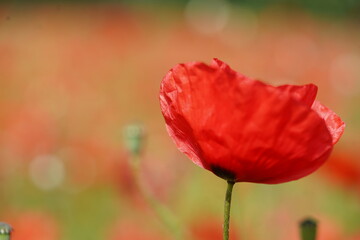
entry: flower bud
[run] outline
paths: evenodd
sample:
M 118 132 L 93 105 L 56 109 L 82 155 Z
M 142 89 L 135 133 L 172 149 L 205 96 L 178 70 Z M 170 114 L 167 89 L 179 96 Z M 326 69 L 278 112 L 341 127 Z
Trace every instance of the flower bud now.
M 126 126 L 124 129 L 124 140 L 125 146 L 129 151 L 131 154 L 135 155 L 139 155 L 142 151 L 143 146 L 144 142 L 144 129 L 142 125 L 138 124 L 133 124 Z
M 13 229 L 9 224 L 2 222 L 0 222 L 0 240 L 10 240 L 11 234 L 11 233 Z
M 316 240 L 317 227 L 317 223 L 314 219 L 310 218 L 307 218 L 300 222 L 300 229 L 301 239 L 304 240 Z

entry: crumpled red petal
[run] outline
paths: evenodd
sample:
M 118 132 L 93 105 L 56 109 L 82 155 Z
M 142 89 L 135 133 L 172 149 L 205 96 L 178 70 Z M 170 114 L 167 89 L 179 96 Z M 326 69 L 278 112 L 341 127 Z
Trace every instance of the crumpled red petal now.
M 329 131 L 332 136 L 333 142 L 333 144 L 337 143 L 343 133 L 345 128 L 345 124 L 337 114 L 336 114 L 331 110 L 317 101 L 315 101 L 312 106 L 312 109 L 317 112 L 320 117 L 324 119 Z
M 340 138 L 344 132 L 345 124 L 338 115 L 337 115 L 331 110 L 325 106 L 320 103 L 319 101 L 315 101 L 316 96 L 317 92 L 317 86 L 313 84 L 302 85 L 304 86 L 288 85 L 283 85 L 276 88 L 293 95 L 294 98 L 310 107 L 317 112 L 320 117 L 323 118 L 333 139 L 333 144 L 335 144 Z
M 329 131 L 325 120 L 310 107 L 314 101 L 317 89 L 315 85 L 295 86 L 287 85 L 276 87 L 248 78 L 234 71 L 227 65 L 216 58 L 211 65 L 195 62 L 184 64 L 179 64 L 169 71 L 161 83 L 160 98 L 160 103 L 169 134 L 181 152 L 185 153 L 193 162 L 202 167 L 227 180 L 263 183 L 278 183 L 290 181 L 306 176 L 322 165 L 329 155 L 333 146 L 333 137 Z
M 318 89 L 316 85 L 312 84 L 309 84 L 301 86 L 295 85 L 283 85 L 276 87 L 279 89 L 285 93 L 285 92 L 292 95 L 295 99 L 305 104 L 310 107 L 311 107 L 316 97 L 317 91 Z

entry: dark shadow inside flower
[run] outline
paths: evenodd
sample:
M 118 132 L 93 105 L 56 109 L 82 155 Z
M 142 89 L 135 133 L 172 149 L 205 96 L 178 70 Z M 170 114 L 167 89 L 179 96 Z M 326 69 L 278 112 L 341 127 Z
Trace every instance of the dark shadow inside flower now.
M 215 165 L 211 165 L 211 167 L 210 168 L 213 173 L 219 177 L 224 179 L 228 181 L 236 181 L 236 175 L 235 173 L 220 166 Z

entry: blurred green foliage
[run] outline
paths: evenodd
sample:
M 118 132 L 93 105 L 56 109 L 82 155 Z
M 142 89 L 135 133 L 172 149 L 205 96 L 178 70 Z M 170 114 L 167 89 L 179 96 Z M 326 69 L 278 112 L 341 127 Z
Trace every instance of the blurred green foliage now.
M 307 11 L 316 15 L 328 17 L 360 18 L 360 0 L 255 0 L 257 1 L 249 0 L 229 0 L 230 3 L 246 7 L 255 10 L 260 10 L 272 7 L 276 7 L 294 9 L 299 9 Z M 136 1 L 128 0 L 30 0 L 1 0 L 0 3 L 24 4 L 28 5 L 35 4 L 45 4 L 49 3 L 62 4 L 116 4 L 145 7 L 174 7 L 183 8 L 190 0 L 134 0 Z

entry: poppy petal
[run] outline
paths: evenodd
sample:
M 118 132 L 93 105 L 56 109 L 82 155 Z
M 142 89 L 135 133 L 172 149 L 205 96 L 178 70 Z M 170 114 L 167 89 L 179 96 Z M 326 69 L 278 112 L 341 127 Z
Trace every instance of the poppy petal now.
M 311 107 L 316 97 L 317 91 L 318 89 L 316 85 L 312 84 L 308 84 L 300 86 L 296 85 L 283 85 L 276 87 L 279 89 L 292 95 L 294 98 L 310 107 Z
M 329 155 L 333 147 L 332 138 L 324 121 L 310 106 L 316 93 L 315 85 L 274 87 L 258 81 L 253 80 L 233 71 L 229 66 L 219 60 L 215 59 L 212 65 L 196 62 L 177 65 L 165 76 L 161 84 L 160 95 L 160 103 L 167 127 L 169 133 L 179 149 L 184 153 L 196 164 L 227 180 L 266 183 L 279 183 L 293 180 L 306 176 L 322 165 Z
M 345 128 L 345 124 L 338 115 L 328 108 L 320 103 L 319 101 L 315 101 L 312 106 L 312 109 L 319 114 L 320 117 L 323 118 L 327 126 L 329 131 L 332 136 L 333 141 L 333 144 L 337 143 L 343 133 Z

